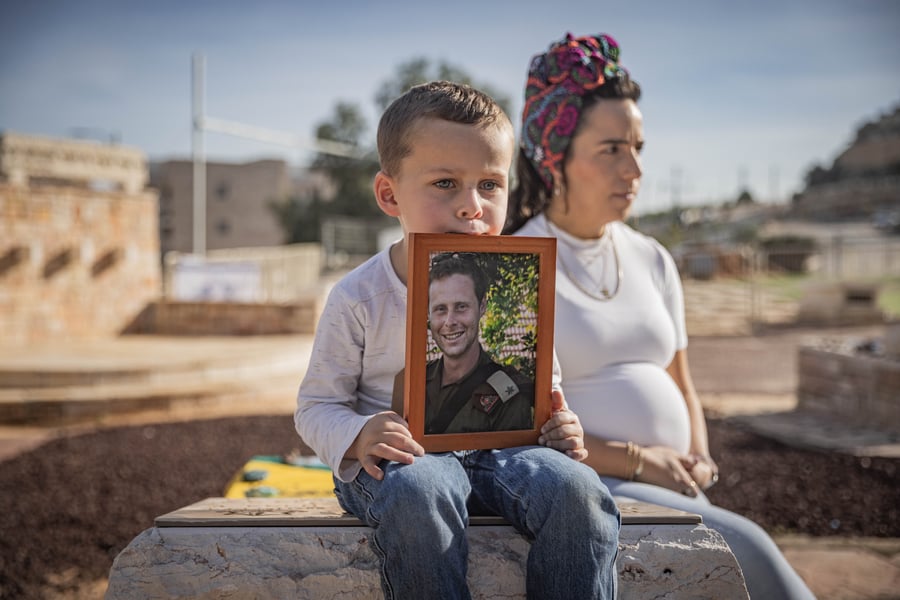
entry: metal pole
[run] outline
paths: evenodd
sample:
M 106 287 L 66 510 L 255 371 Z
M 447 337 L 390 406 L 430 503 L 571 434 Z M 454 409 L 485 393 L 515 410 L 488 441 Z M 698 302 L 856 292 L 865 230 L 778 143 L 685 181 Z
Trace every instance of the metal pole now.
M 206 169 L 204 151 L 204 81 L 205 57 L 200 54 L 194 54 L 193 58 L 192 79 L 192 105 L 193 109 L 192 128 L 193 186 L 193 253 L 201 255 L 206 253 Z

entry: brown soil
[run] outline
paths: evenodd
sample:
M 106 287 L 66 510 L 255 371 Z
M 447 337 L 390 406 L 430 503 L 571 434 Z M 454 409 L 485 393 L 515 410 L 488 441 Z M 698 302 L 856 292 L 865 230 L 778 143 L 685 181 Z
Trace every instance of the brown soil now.
M 290 418 L 262 416 L 122 427 L 56 439 L 2 463 L 0 474 L 0 598 L 44 598 L 106 577 L 115 556 L 140 532 L 152 525 L 154 517 L 210 496 L 221 496 L 225 483 L 254 454 L 283 454 L 300 447 Z M 861 458 L 792 448 L 740 429 L 724 420 L 709 420 L 711 449 L 721 468 L 722 481 L 708 493 L 713 502 L 750 517 L 772 533 L 796 532 L 816 536 L 851 535 L 900 538 L 900 459 Z

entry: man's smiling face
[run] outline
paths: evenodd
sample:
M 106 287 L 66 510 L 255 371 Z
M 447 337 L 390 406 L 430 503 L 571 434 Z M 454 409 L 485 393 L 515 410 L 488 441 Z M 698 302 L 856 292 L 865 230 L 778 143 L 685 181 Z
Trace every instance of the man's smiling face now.
M 480 352 L 480 347 L 478 343 L 479 321 L 485 310 L 484 302 L 479 303 L 475 293 L 474 281 L 470 276 L 457 273 L 431 282 L 429 289 L 429 324 L 433 339 L 447 358 L 460 358 L 471 352 Z

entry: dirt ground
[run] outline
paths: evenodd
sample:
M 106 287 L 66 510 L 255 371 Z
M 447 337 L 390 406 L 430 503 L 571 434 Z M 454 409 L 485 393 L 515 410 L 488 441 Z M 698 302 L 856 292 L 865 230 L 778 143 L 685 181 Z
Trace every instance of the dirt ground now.
M 0 477 L 0 598 L 98 598 L 103 585 L 95 583 L 107 576 L 114 557 L 157 516 L 206 497 L 221 495 L 228 479 L 254 454 L 283 454 L 300 447 L 289 416 L 257 416 L 174 423 L 127 426 L 59 438 L 2 463 Z M 710 419 L 710 447 L 726 476 L 709 494 L 713 502 L 754 519 L 770 532 L 831 536 L 900 537 L 900 459 L 863 458 L 791 448 L 735 427 L 726 420 Z
M 253 455 L 287 453 L 300 447 L 289 412 L 277 407 L 277 413 L 199 420 L 194 415 L 178 421 L 132 418 L 102 429 L 57 431 L 49 436 L 6 436 L 12 445 L 0 454 L 0 599 L 94 600 L 103 596 L 112 559 L 141 531 L 153 525 L 153 518 L 209 496 L 220 496 L 227 481 Z M 900 531 L 900 460 L 815 451 L 782 444 L 745 429 L 725 410 L 736 394 L 746 393 L 755 402 L 771 397 L 780 406 L 796 387 L 796 345 L 822 332 L 794 330 L 753 337 L 713 337 L 693 339 L 689 351 L 694 378 L 703 399 L 720 397 L 708 413 L 711 452 L 721 466 L 722 480 L 708 493 L 713 502 L 757 521 L 779 541 L 794 566 L 805 577 L 814 579 L 820 598 L 900 598 L 890 583 L 897 580 Z

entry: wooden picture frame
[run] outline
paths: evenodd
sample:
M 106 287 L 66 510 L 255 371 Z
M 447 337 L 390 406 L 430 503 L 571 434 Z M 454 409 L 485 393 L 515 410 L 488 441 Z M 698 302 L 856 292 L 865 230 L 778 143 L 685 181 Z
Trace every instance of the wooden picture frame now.
M 498 448 L 536 444 L 543 424 L 550 418 L 552 381 L 556 251 L 556 238 L 509 236 L 472 236 L 453 234 L 409 234 L 409 249 L 406 366 L 396 383 L 394 398 L 395 408 L 407 421 L 413 437 L 429 452 Z M 434 287 L 435 305 L 429 314 L 429 296 L 432 261 L 439 262 L 448 258 L 476 265 L 486 284 L 482 306 L 484 314 L 478 322 L 477 333 L 482 349 L 477 370 L 456 387 L 455 394 L 445 395 L 437 374 L 452 368 L 454 350 L 442 351 L 430 330 L 433 315 L 435 324 L 447 321 L 440 314 L 448 305 L 440 300 L 440 287 Z M 427 407 L 426 384 L 440 398 Z M 441 333 L 444 346 L 457 344 Z M 530 404 L 532 408 L 529 419 L 523 408 Z M 485 382 L 484 375 L 493 369 L 494 373 Z M 476 424 L 483 421 L 492 423 L 481 428 Z M 440 411 L 435 406 L 452 405 Z M 494 348 L 492 340 L 501 340 Z

